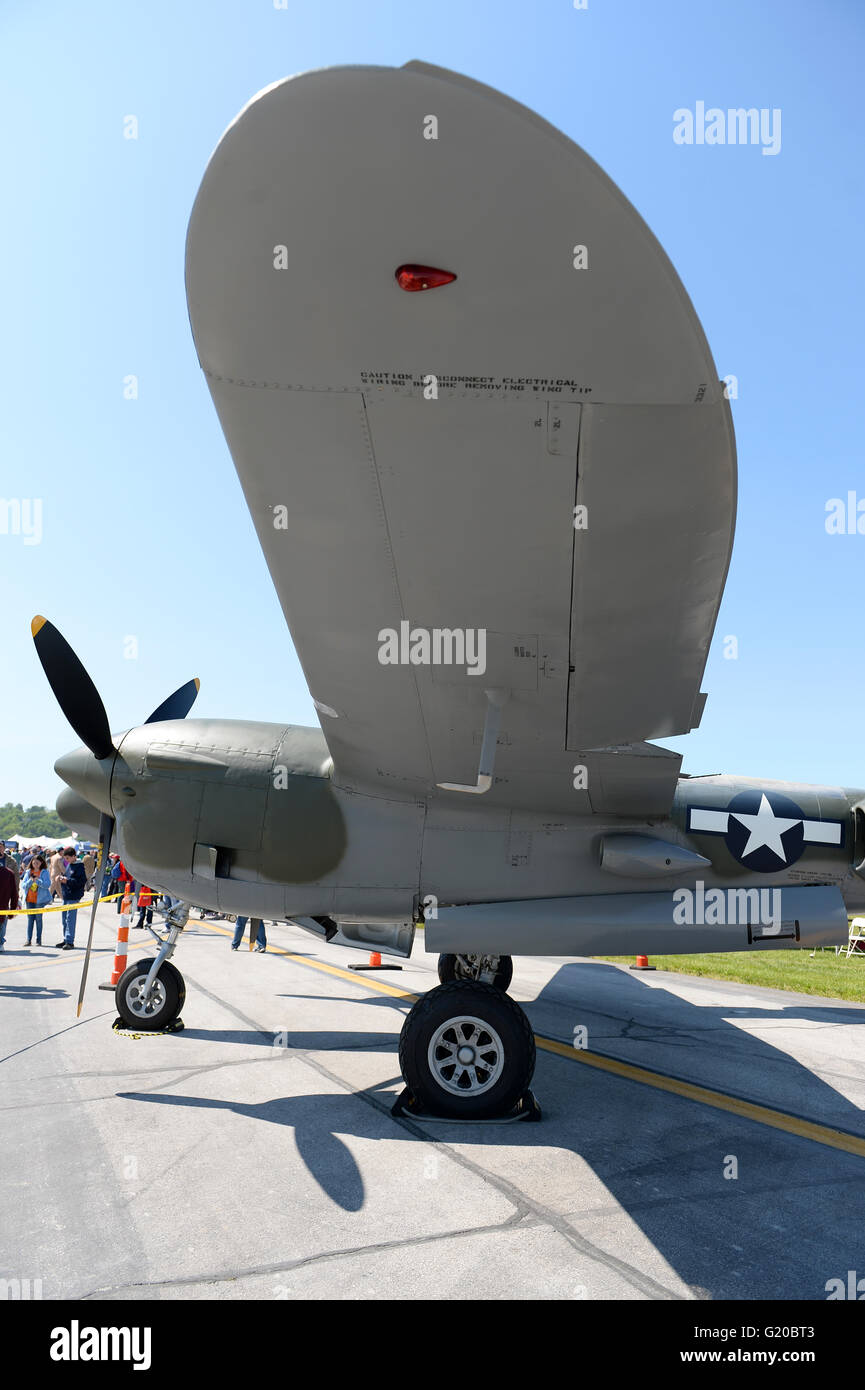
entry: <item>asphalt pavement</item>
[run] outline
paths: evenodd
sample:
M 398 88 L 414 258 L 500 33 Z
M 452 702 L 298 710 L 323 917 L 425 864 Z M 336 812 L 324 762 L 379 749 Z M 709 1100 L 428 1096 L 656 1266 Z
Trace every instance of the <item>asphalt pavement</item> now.
M 24 946 L 22 918 L 12 921 L 0 965 L 0 1098 L 4 1178 L 0 1186 L 0 1278 L 30 1280 L 46 1299 L 526 1299 L 581 1300 L 826 1299 L 826 1281 L 865 1271 L 865 1006 L 577 959 L 517 958 L 512 994 L 528 1011 L 540 1046 L 533 1088 L 544 1113 L 540 1124 L 425 1125 L 389 1112 L 400 1089 L 397 1036 L 413 998 L 436 984 L 435 957 L 424 955 L 422 934 L 402 972 L 350 973 L 365 953 L 327 947 L 294 926 L 268 927 L 268 952 L 229 951 L 230 923 L 192 921 L 173 959 L 188 983 L 183 1032 L 137 1038 L 113 1032 L 114 998 L 96 987 L 110 976 L 118 916 L 108 906 L 99 910 L 91 978 L 80 1021 L 74 1012 L 83 953 Z M 152 954 L 152 939 L 132 929 L 131 951 Z

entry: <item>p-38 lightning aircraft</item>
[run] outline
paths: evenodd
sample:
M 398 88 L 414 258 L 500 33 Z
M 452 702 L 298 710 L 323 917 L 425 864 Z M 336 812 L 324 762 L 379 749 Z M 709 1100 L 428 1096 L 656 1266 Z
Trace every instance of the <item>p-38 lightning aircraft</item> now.
M 402 1073 L 420 1105 L 440 1114 L 478 1118 L 507 1112 L 526 1091 L 535 1062 L 528 1018 L 507 993 L 511 955 L 707 952 L 834 944 L 847 938 L 847 913 L 865 908 L 865 792 L 680 774 L 681 757 L 648 741 L 696 728 L 706 697 L 699 691 L 731 554 L 737 492 L 731 409 L 696 314 L 666 254 L 628 201 L 583 150 L 530 111 L 475 81 L 416 61 L 401 68 L 345 67 L 308 73 L 267 87 L 236 118 L 213 153 L 192 211 L 186 251 L 187 296 L 195 345 L 321 722 L 321 729 L 187 717 L 198 683 L 184 686 L 139 727 L 115 734 L 86 671 L 50 622 L 34 620 L 35 645 L 62 708 L 85 746 L 58 759 L 63 820 L 116 846 L 136 878 L 203 908 L 295 922 L 333 941 L 409 955 L 418 922 L 444 980 L 411 1009 L 400 1039 Z M 136 1028 L 164 1029 L 183 1004 L 183 979 L 168 959 L 184 923 L 176 912 L 155 958 L 130 965 L 116 989 L 119 1014 Z

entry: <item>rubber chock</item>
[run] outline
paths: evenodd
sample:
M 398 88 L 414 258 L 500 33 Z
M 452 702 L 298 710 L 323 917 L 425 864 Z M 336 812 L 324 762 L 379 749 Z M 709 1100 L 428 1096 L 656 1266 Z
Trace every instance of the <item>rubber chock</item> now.
M 506 1115 L 484 1118 L 457 1118 L 424 1113 L 410 1088 L 406 1087 L 397 1098 L 391 1109 L 392 1116 L 410 1118 L 420 1123 L 432 1123 L 466 1125 L 508 1124 L 518 1121 L 539 1122 L 542 1118 L 542 1111 L 532 1091 L 528 1089 L 514 1107 Z

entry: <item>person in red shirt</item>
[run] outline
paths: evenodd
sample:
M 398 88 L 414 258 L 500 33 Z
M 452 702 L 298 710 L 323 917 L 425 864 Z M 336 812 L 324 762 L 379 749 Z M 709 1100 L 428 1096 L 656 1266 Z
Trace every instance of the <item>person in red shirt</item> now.
M 12 918 L 1 911 L 9 909 L 17 910 L 19 905 L 18 894 L 18 881 L 15 875 L 3 864 L 0 868 L 0 918 L 0 952 L 5 951 L 5 943 L 7 924 Z
M 138 899 L 139 917 L 134 927 L 144 929 L 146 916 L 146 925 L 151 927 L 153 916 L 153 890 L 142 884 L 138 891 Z
M 131 894 L 134 889 L 134 880 L 118 857 L 115 868 L 112 873 L 111 886 L 110 890 L 112 894 L 117 893 L 116 911 L 119 915 L 122 911 L 123 898 L 127 892 Z

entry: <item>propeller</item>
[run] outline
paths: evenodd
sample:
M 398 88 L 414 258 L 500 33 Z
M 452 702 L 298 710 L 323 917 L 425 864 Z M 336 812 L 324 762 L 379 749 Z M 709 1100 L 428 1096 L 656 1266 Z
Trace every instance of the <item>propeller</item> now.
M 113 758 L 117 751 L 112 740 L 108 718 L 103 702 L 91 678 L 70 645 L 55 626 L 42 616 L 36 616 L 31 623 L 31 630 L 38 657 L 57 701 L 75 733 L 98 762 Z M 94 881 L 94 893 L 77 1009 L 80 1016 L 87 979 L 98 902 L 101 895 L 115 823 L 113 815 L 100 810 L 99 829 L 99 855 Z M 183 685 L 158 706 L 144 723 L 152 723 L 185 718 L 197 697 L 201 682 L 196 678 Z
M 37 615 L 31 622 L 31 630 L 37 653 L 51 688 L 65 716 L 80 740 L 99 761 L 114 753 L 107 713 L 97 690 L 86 670 L 69 644 L 55 626 L 43 617 Z
M 144 723 L 152 723 L 185 718 L 194 703 L 200 688 L 200 682 L 198 678 L 193 678 L 167 698 L 149 717 Z

